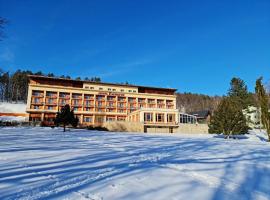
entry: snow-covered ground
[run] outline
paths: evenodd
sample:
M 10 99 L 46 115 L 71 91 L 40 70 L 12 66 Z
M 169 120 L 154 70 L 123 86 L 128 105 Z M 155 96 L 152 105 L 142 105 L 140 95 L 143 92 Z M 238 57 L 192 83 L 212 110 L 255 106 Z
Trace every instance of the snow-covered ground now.
M 12 103 L 4 102 L 0 102 L 0 114 L 1 112 L 4 113 L 26 113 L 26 104 L 22 103 Z
M 73 130 L 63 133 L 62 129 L 40 128 L 1 128 L 0 133 L 0 199 L 102 199 L 106 200 L 121 199 L 141 199 L 154 200 L 163 199 L 167 200 L 180 199 L 231 199 L 270 199 L 270 145 L 265 140 L 265 135 L 257 131 L 239 140 L 227 140 L 215 135 L 188 135 L 172 136 L 141 134 L 114 133 L 80 130 Z

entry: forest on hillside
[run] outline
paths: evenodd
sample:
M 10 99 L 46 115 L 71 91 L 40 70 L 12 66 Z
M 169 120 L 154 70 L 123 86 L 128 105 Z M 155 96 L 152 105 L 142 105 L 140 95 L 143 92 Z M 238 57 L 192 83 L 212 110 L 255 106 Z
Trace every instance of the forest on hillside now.
M 202 94 L 186 93 L 177 93 L 177 107 L 180 111 L 181 112 L 186 113 L 199 111 L 204 110 L 210 110 L 211 112 L 216 109 L 223 97 L 221 96 L 210 96 Z

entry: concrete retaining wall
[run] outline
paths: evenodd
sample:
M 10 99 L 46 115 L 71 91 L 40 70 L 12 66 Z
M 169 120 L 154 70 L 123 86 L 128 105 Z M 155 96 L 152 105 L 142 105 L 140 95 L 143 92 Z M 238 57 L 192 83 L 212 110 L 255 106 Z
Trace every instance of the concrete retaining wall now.
M 178 133 L 188 133 L 186 134 L 191 133 L 191 134 L 194 133 L 208 133 L 208 130 L 209 128 L 207 124 L 179 124 L 179 126 L 177 130 L 175 131 Z
M 105 127 L 110 131 L 121 132 L 144 132 L 144 127 L 142 123 L 132 122 L 128 122 L 114 121 L 112 122 L 106 122 L 102 125 Z

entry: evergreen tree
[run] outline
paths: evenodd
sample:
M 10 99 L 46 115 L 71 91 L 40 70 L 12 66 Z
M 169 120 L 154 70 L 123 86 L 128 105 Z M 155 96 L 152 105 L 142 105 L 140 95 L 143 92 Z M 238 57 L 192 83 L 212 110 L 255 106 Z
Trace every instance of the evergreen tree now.
M 227 136 L 224 138 L 228 138 L 233 134 L 243 134 L 247 133 L 249 128 L 246 124 L 246 119 L 242 112 L 242 111 L 234 102 L 230 97 L 227 97 L 222 100 L 218 106 L 217 110 L 214 113 L 211 119 L 209 126 L 209 133 L 215 133 L 220 134 L 222 133 Z
M 228 96 L 234 101 L 234 103 L 238 105 L 242 110 L 248 108 L 248 106 L 256 104 L 253 96 L 250 92 L 249 94 L 247 87 L 245 83 L 242 79 L 234 77 L 231 81 L 230 84 L 230 88 L 228 92 Z
M 268 136 L 268 140 L 270 143 L 270 124 L 269 101 L 268 95 L 266 93 L 264 86 L 263 87 L 261 80 L 262 82 L 262 77 L 258 79 L 257 78 L 255 90 L 257 95 L 259 104 L 261 109 L 261 118 L 263 126 L 266 128 Z
M 63 131 L 65 132 L 66 128 L 66 126 L 70 124 L 74 127 L 77 127 L 78 123 L 78 121 L 79 121 L 77 117 L 75 117 L 74 112 L 75 111 L 71 110 L 69 105 L 68 104 L 66 105 L 62 108 L 60 112 L 57 112 L 56 117 L 54 121 L 55 125 L 58 126 L 61 124 L 62 124 L 64 129 Z

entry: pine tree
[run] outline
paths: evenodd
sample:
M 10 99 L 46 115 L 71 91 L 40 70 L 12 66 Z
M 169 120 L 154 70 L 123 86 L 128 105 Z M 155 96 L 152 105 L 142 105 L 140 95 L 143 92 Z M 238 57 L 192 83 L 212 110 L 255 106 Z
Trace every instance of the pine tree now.
M 234 103 L 238 104 L 239 108 L 240 106 L 242 110 L 248 108 L 248 106 L 256 104 L 253 96 L 250 92 L 249 94 L 247 87 L 245 83 L 242 79 L 234 77 L 231 81 L 230 84 L 230 88 L 228 92 L 228 96 L 234 101 Z
M 270 143 L 270 119 L 269 106 L 269 102 L 268 104 L 269 99 L 266 93 L 264 86 L 262 84 L 262 77 L 258 79 L 257 78 L 255 90 L 257 95 L 259 104 L 261 109 L 261 118 L 263 126 L 266 128 L 268 136 L 268 140 Z
M 69 105 L 68 104 L 66 105 L 62 108 L 60 112 L 57 112 L 56 117 L 54 121 L 55 125 L 58 126 L 61 124 L 62 124 L 64 129 L 63 131 L 65 132 L 66 128 L 66 126 L 70 124 L 74 127 L 77 127 L 78 123 L 78 121 L 79 121 L 77 117 L 75 117 L 74 112 L 75 111 L 71 110 Z
M 234 101 L 229 97 L 225 97 L 220 103 L 217 109 L 211 119 L 209 126 L 209 133 L 215 133 L 220 134 L 222 133 L 227 136 L 224 138 L 228 138 L 233 134 L 243 134 L 247 133 L 249 128 L 246 124 L 246 119 L 244 115 L 243 114 L 241 109 L 239 109 L 238 105 L 234 103 Z

